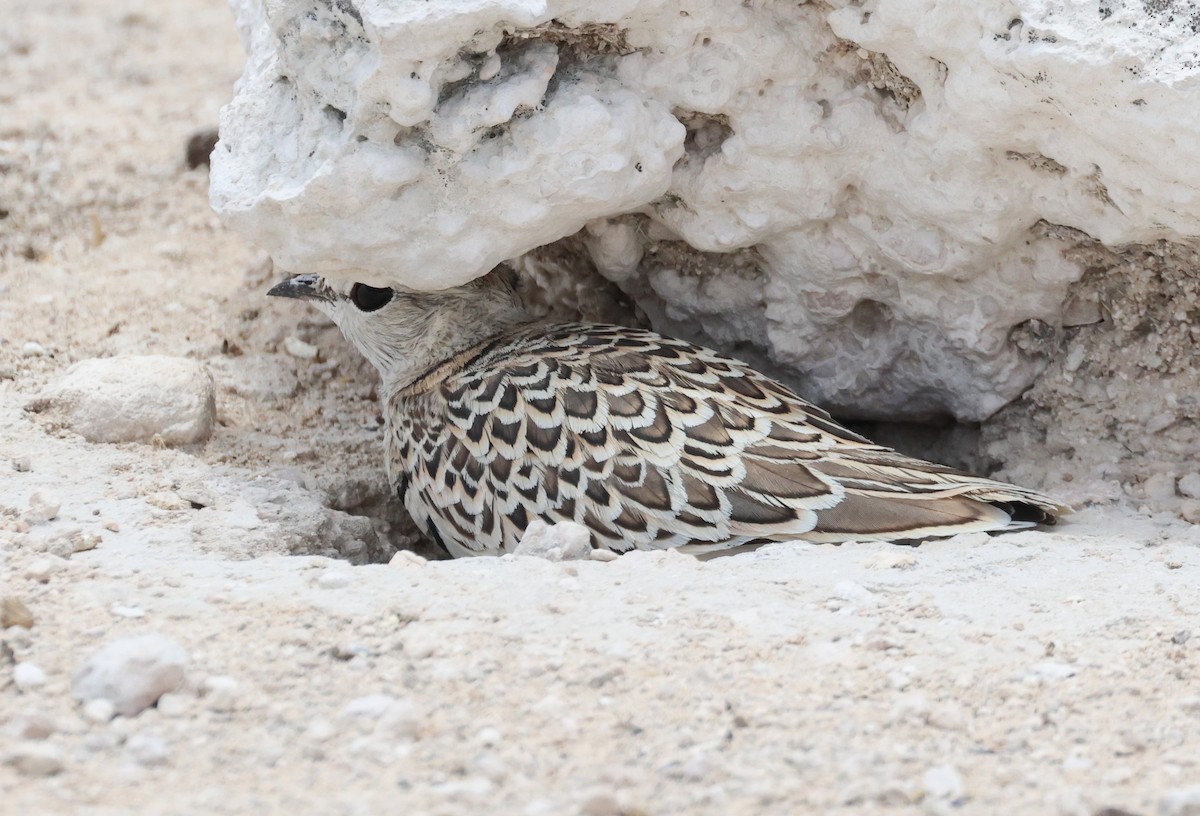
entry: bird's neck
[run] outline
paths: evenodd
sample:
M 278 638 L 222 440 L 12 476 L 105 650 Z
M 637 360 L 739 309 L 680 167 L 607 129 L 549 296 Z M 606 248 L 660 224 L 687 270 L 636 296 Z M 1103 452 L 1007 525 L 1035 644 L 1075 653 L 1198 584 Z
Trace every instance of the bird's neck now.
M 466 286 L 439 292 L 397 292 L 398 328 L 395 347 L 385 360 L 374 361 L 382 376 L 385 394 L 392 395 L 408 388 L 441 364 L 490 339 L 529 323 L 532 319 L 511 287 L 492 281 L 478 281 Z

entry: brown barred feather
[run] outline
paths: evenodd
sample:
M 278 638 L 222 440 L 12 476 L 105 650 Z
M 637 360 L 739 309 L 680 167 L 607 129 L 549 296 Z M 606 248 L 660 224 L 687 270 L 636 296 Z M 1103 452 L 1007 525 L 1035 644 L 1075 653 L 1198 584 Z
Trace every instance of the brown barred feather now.
M 531 519 L 578 522 L 592 529 L 594 546 L 620 551 L 685 546 L 697 552 L 732 548 L 757 540 L 846 541 L 856 539 L 896 540 L 1013 527 L 1012 506 L 1026 506 L 1048 522 L 1068 509 L 1045 495 L 904 456 L 853 434 L 782 385 L 717 352 L 640 330 L 600 325 L 562 324 L 517 328 L 457 355 L 462 365 L 447 364 L 390 395 L 388 461 L 392 482 L 408 486 L 402 497 L 413 517 L 454 555 L 495 554 L 513 550 Z

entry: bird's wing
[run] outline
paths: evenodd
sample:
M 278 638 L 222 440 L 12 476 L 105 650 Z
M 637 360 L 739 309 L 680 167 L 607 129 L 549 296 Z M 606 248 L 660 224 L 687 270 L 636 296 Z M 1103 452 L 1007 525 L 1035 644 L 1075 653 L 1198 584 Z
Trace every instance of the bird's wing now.
M 1024 502 L 1050 510 L 1058 505 L 1032 493 L 904 457 L 853 434 L 782 385 L 717 352 L 647 332 L 616 327 L 567 324 L 531 330 L 493 348 L 440 382 L 433 395 L 444 418 L 434 440 L 432 427 L 417 431 L 431 452 L 420 458 L 422 499 L 444 526 L 443 533 L 487 552 L 511 548 L 531 519 L 576 521 L 590 527 L 599 545 L 618 550 L 698 543 L 720 548 L 758 539 L 846 540 L 852 538 L 902 538 L 1005 526 L 1011 516 L 988 502 Z

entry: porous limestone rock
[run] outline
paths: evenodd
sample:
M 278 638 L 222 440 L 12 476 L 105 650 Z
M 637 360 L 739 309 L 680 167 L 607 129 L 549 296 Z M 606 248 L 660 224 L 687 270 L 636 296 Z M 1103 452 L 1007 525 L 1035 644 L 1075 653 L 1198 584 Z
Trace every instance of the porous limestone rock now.
M 1157 241 L 1195 242 L 1200 231 L 1200 140 L 1188 139 L 1200 101 L 1200 16 L 1182 1 L 1076 3 L 871 0 L 787 3 L 678 0 L 446 0 L 436 3 L 375 0 L 232 0 L 250 56 L 235 99 L 225 110 L 212 170 L 212 202 L 228 223 L 265 248 L 284 269 L 428 289 L 465 282 L 502 261 L 558 240 L 633 298 L 659 328 L 731 349 L 785 378 L 841 415 L 896 418 L 950 414 L 970 421 L 986 418 L 1030 386 L 1053 354 L 1048 339 L 1066 323 L 1092 319 L 1067 294 L 1086 269 L 1068 252 L 1082 240 L 1110 246 Z

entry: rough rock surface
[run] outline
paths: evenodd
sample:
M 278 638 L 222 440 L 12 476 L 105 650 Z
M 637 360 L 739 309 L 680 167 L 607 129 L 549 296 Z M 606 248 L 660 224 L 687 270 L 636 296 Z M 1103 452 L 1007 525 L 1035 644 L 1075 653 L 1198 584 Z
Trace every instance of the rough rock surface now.
M 405 3 L 233 0 L 250 55 L 236 98 L 223 114 L 221 143 L 213 157 L 212 200 L 224 219 L 291 269 L 434 289 L 478 276 L 500 261 L 576 233 L 574 252 L 630 294 L 660 328 L 721 344 L 799 381 L 806 394 L 847 416 L 984 419 L 1025 390 L 1053 356 L 1045 337 L 1080 317 L 1069 309 L 1068 289 L 1086 269 L 1046 224 L 1065 226 L 1105 246 L 1200 237 L 1200 142 L 1176 137 L 1191 130 L 1200 100 L 1200 22 L 1188 3 L 1121 1 L 1067 4 L 1030 0 L 1000 4 L 906 0 L 702 4 L 665 0 Z
M 158 442 L 169 445 L 191 444 L 204 441 L 211 435 L 215 414 L 215 392 L 212 378 L 203 365 L 193 360 L 162 355 L 133 355 L 85 360 L 75 364 L 41 397 L 30 405 L 31 411 L 50 411 L 72 430 L 92 442 Z

